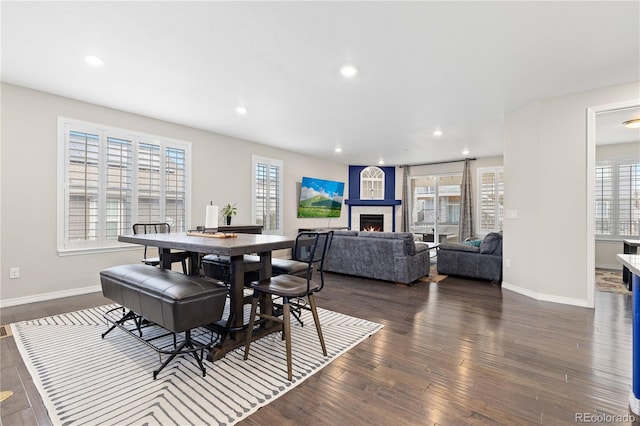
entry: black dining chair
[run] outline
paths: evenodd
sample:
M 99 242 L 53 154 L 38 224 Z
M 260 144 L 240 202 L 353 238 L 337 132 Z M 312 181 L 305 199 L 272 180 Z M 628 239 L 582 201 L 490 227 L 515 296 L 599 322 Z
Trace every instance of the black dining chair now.
M 306 273 L 304 277 L 288 274 L 283 274 L 262 280 L 253 282 L 253 294 L 251 311 L 245 347 L 244 360 L 248 359 L 253 332 L 257 317 L 282 324 L 283 331 L 286 348 L 287 364 L 287 374 L 288 380 L 292 380 L 291 331 L 291 299 L 307 298 L 308 305 L 299 305 L 303 308 L 310 310 L 313 316 L 323 353 L 326 357 L 327 352 L 316 307 L 314 294 L 324 286 L 323 265 L 333 237 L 333 231 L 325 231 L 321 232 L 300 232 L 295 241 L 293 252 L 295 260 L 306 264 Z M 269 297 L 277 296 L 282 298 L 282 319 L 272 314 L 257 313 L 258 302 L 261 295 L 265 295 Z M 319 274 L 320 282 L 311 280 L 315 264 Z
M 134 234 L 146 234 L 169 233 L 171 232 L 171 226 L 167 223 L 137 223 L 132 226 Z M 171 263 L 175 263 L 180 262 L 182 265 L 183 273 L 187 275 L 188 271 L 186 261 L 191 255 L 189 252 L 171 252 Z M 147 257 L 147 246 L 144 246 L 144 257 L 141 261 L 147 265 L 158 266 L 161 262 L 161 253 L 159 248 L 157 257 Z

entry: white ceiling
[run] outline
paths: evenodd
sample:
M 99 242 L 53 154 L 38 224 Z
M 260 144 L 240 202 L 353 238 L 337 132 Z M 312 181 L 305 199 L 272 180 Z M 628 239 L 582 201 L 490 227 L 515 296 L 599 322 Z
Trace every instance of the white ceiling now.
M 640 119 L 640 108 L 626 108 L 623 109 L 600 113 L 596 117 L 596 145 L 602 145 L 619 143 L 640 142 L 640 128 L 632 129 L 625 127 L 622 123 L 628 120 L 635 119 Z
M 127 111 L 350 164 L 375 164 L 382 157 L 387 165 L 420 163 L 464 158 L 460 151 L 468 147 L 470 156 L 480 157 L 502 154 L 503 115 L 532 101 L 595 88 L 640 80 L 640 1 L 617 2 L 209 2 L 1 2 L 2 81 Z M 347 62 L 360 69 L 356 77 L 347 81 L 337 70 Z M 83 63 L 84 53 L 94 53 L 106 61 L 100 68 Z M 233 110 L 241 104 L 249 111 L 242 117 Z M 437 139 L 431 133 L 439 127 L 445 133 Z M 333 152 L 336 145 L 343 147 L 341 155 Z

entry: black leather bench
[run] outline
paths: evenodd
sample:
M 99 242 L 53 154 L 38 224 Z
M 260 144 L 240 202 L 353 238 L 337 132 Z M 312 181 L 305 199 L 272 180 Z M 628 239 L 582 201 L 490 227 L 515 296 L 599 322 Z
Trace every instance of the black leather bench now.
M 154 378 L 177 354 L 190 353 L 195 357 L 204 377 L 205 369 L 202 363 L 202 352 L 213 343 L 198 341 L 192 338 L 192 330 L 215 322 L 221 319 L 226 299 L 227 290 L 224 285 L 202 278 L 190 276 L 181 273 L 145 265 L 134 264 L 113 267 L 100 272 L 100 277 L 103 295 L 122 306 L 109 311 L 105 317 L 113 326 L 102 335 L 103 339 L 116 326 L 145 342 L 159 352 L 169 354 L 169 358 L 153 374 Z M 143 327 L 154 324 L 174 334 L 174 344 L 172 350 L 163 350 L 158 348 L 151 339 L 144 339 L 143 334 Z M 175 333 L 186 333 L 181 343 L 177 344 Z M 123 313 L 119 318 L 113 315 L 118 309 Z M 154 334 L 153 339 L 158 339 Z

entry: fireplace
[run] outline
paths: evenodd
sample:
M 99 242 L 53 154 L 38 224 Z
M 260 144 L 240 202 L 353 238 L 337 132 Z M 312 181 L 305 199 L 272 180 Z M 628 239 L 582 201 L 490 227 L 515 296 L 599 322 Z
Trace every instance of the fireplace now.
M 360 231 L 369 231 L 382 232 L 384 229 L 384 214 L 360 214 Z

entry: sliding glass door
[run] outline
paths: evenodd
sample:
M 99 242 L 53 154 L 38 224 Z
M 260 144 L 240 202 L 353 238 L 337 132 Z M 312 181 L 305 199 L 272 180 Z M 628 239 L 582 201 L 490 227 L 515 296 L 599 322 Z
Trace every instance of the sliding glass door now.
M 460 190 L 462 175 L 458 174 L 447 175 L 411 177 L 411 188 L 412 198 L 410 207 L 412 214 L 412 224 L 410 228 L 411 232 L 422 234 L 424 241 L 439 242 L 454 242 L 458 240 L 458 225 L 460 213 Z

